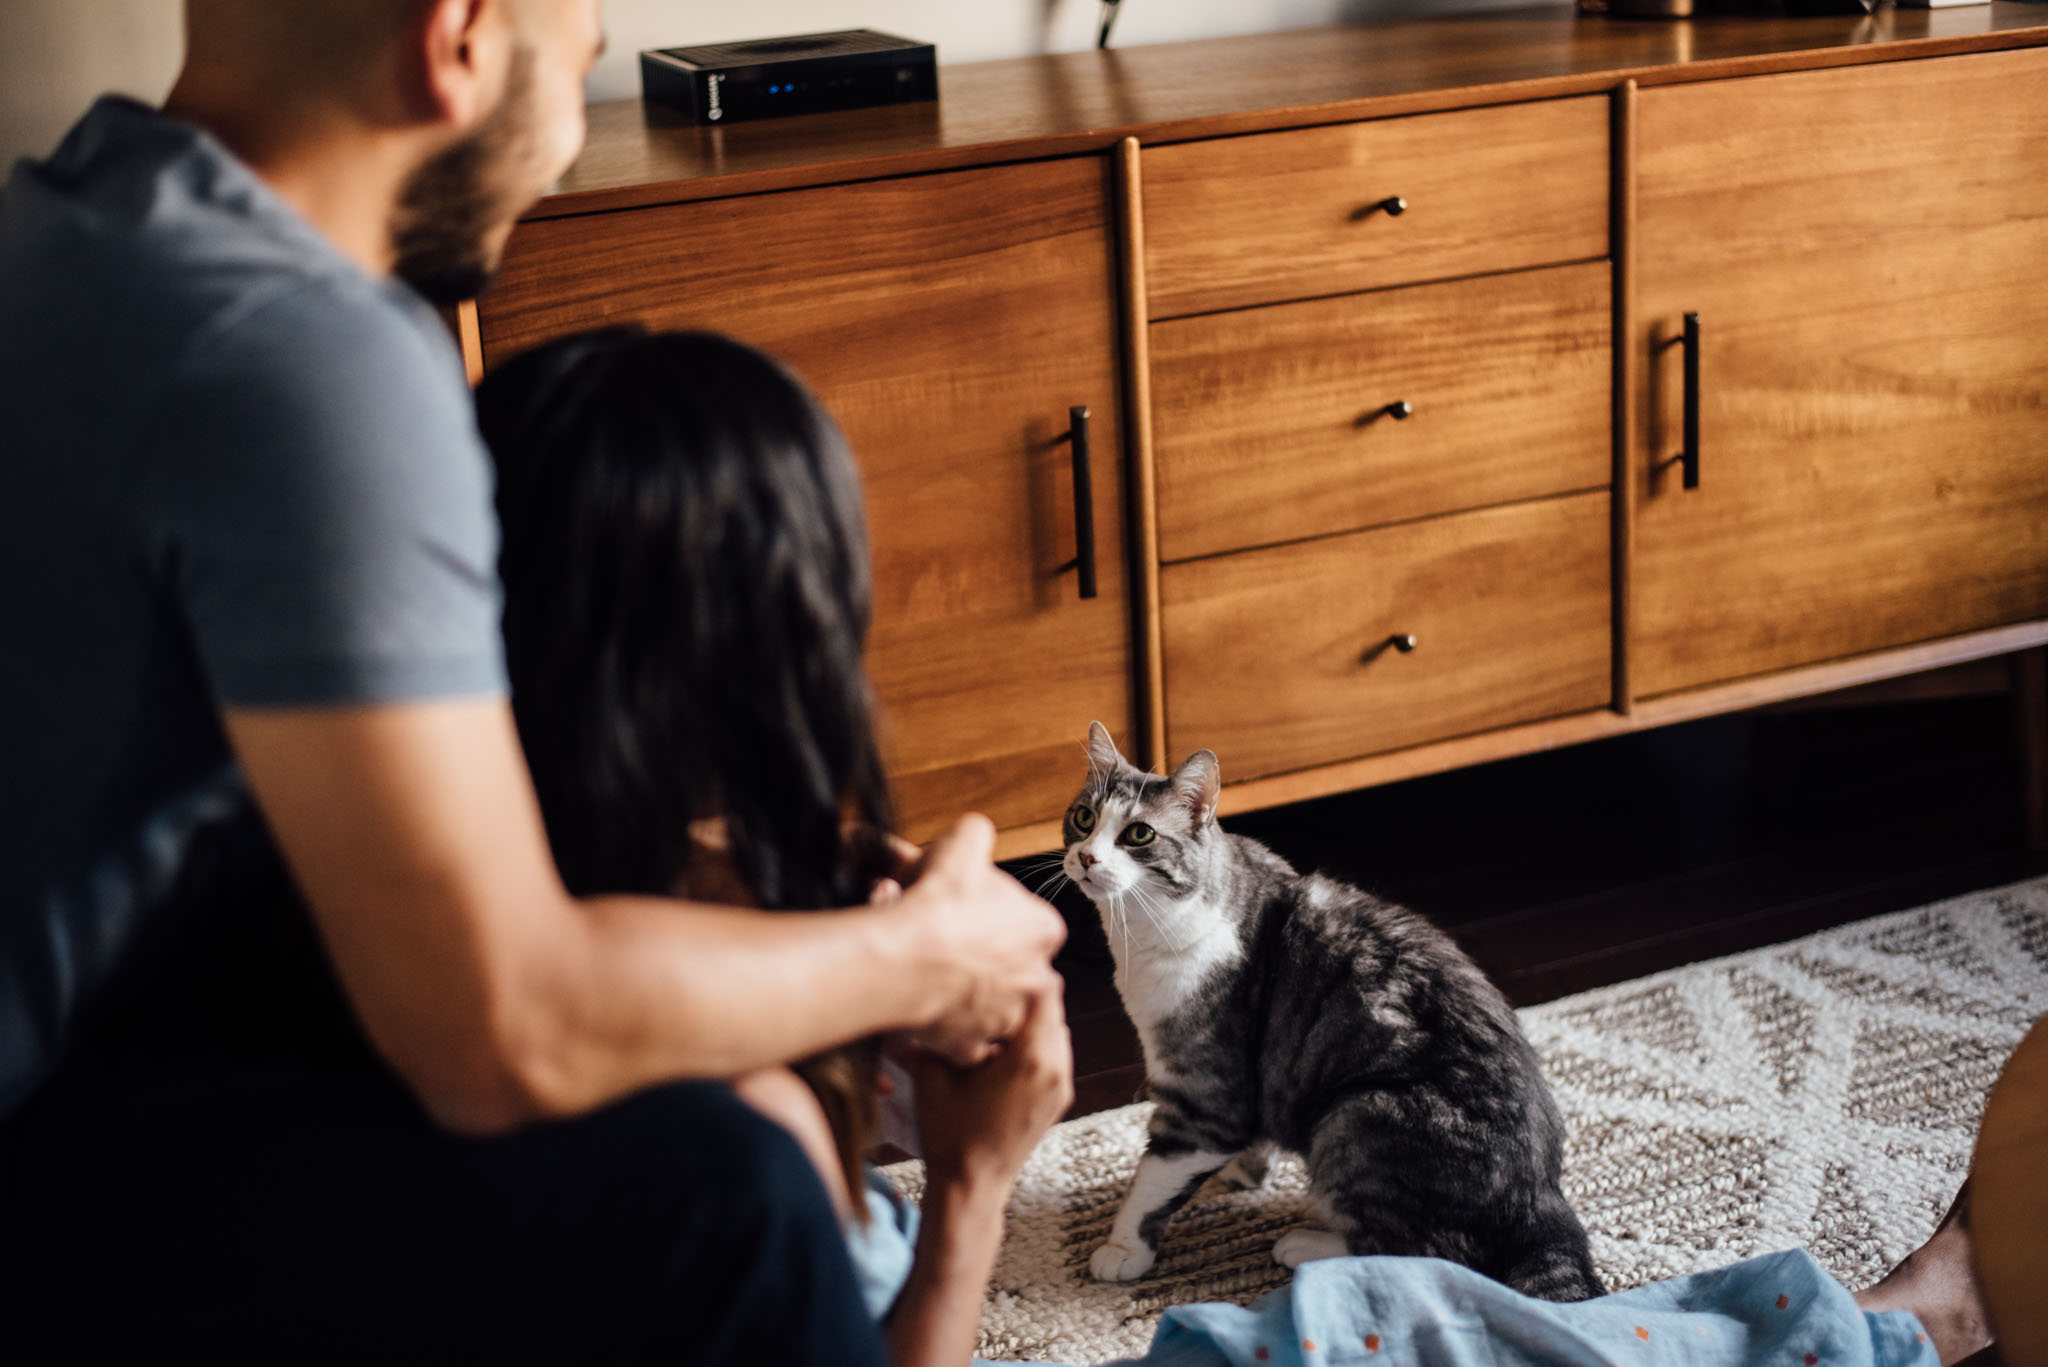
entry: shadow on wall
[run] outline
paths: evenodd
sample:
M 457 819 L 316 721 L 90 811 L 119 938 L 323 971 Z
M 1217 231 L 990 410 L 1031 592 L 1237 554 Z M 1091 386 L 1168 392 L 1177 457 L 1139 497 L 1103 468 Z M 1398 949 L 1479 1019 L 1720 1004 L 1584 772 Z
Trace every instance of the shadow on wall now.
M 155 103 L 168 91 L 182 57 L 182 2 L 171 0 L 0 0 L 0 167 L 10 166 L 18 156 L 44 156 L 100 93 L 117 90 Z

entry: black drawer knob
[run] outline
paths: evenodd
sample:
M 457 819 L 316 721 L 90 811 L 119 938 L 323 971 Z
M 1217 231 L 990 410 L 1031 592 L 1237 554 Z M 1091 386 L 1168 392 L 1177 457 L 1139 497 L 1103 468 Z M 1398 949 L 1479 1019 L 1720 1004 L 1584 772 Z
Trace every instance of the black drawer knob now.
M 1391 403 L 1361 413 L 1355 421 L 1355 427 L 1364 428 L 1377 422 L 1383 418 L 1390 417 L 1398 421 L 1406 421 L 1414 412 L 1414 406 L 1406 400 L 1397 400 Z
M 1394 195 L 1361 207 L 1352 214 L 1353 221 L 1362 221 L 1370 218 L 1379 213 L 1384 213 L 1390 217 L 1397 217 L 1406 212 L 1408 206 L 1404 196 Z
M 1378 642 L 1365 650 L 1360 657 L 1360 664 L 1370 665 L 1381 657 L 1390 649 L 1405 655 L 1417 649 L 1418 641 L 1414 633 L 1402 633 L 1393 635 Z

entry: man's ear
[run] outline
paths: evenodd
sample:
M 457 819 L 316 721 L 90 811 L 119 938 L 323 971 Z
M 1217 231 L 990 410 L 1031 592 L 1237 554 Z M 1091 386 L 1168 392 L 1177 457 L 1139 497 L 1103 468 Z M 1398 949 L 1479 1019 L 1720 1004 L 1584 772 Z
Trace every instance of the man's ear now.
M 516 42 L 511 16 L 505 0 L 430 0 L 420 7 L 407 39 L 414 97 L 420 117 L 464 131 L 474 126 L 498 104 L 507 85 Z
M 1220 794 L 1220 763 L 1212 751 L 1204 749 L 1191 754 L 1171 776 L 1175 798 L 1200 826 L 1213 818 Z
M 1097 720 L 1090 723 L 1087 747 L 1091 773 L 1107 776 L 1115 773 L 1124 761 L 1107 728 Z

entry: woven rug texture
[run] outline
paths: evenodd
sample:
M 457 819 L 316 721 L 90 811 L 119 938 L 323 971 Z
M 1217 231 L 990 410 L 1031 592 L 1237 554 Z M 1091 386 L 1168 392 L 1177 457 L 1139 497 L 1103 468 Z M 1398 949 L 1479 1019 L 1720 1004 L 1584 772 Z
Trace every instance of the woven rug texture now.
M 1851 1289 L 1873 1282 L 1931 1232 L 1965 1175 L 1978 1118 L 2001 1064 L 2048 1004 L 2048 878 L 1840 927 L 1789 943 L 1666 972 L 1520 1011 L 1568 1124 L 1564 1190 L 1589 1229 L 1600 1276 L 1615 1291 L 1789 1247 L 1804 1247 Z M 1167 1228 L 1152 1275 L 1122 1286 L 1093 1281 L 1086 1263 L 1108 1231 L 1142 1149 L 1149 1105 L 1140 1103 L 1055 1126 L 1023 1169 L 1009 1210 L 1007 1236 L 982 1317 L 981 1356 L 1088 1364 L 1143 1352 L 1164 1308 L 1196 1301 L 1250 1302 L 1288 1280 L 1269 1252 L 1280 1233 L 1309 1221 L 1299 1161 L 1283 1157 L 1262 1191 L 1202 1190 Z M 913 1161 L 886 1170 L 913 1200 L 922 1191 L 922 1168 Z

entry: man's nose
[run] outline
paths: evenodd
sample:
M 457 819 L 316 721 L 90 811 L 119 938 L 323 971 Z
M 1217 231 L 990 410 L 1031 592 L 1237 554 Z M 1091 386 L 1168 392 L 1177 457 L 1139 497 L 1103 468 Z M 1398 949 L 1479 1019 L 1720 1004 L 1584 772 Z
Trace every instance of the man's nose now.
M 1084 849 L 1077 852 L 1079 862 L 1085 868 L 1092 868 L 1099 862 L 1098 857 Z

